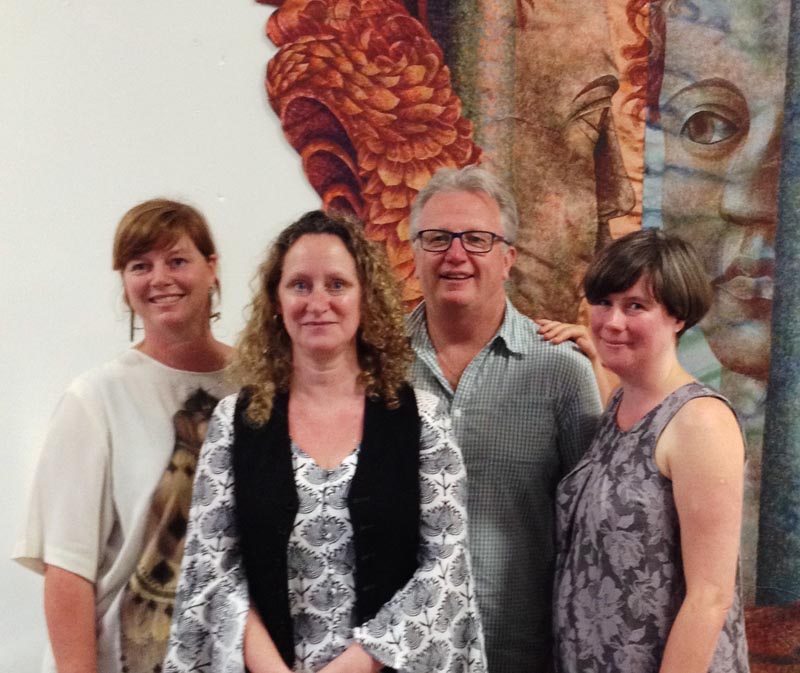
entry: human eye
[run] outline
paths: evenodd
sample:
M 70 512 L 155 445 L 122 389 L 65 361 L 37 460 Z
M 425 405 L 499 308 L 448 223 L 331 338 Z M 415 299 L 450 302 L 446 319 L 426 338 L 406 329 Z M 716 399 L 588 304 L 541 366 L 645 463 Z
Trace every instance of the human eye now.
M 473 247 L 481 249 L 488 249 L 491 245 L 493 237 L 491 233 L 479 231 L 467 231 L 469 232 L 464 232 L 463 237 L 467 244 Z
M 701 110 L 690 116 L 681 129 L 680 134 L 696 144 L 710 145 L 725 141 L 737 133 L 738 128 L 734 122 L 717 113 L 707 110 Z
M 347 288 L 347 284 L 344 280 L 337 278 L 333 278 L 328 284 L 329 291 L 334 294 L 339 294 L 343 292 Z
M 309 289 L 309 283 L 304 279 L 300 278 L 296 278 L 288 281 L 286 284 L 287 289 L 292 292 L 299 294 L 307 293 Z
M 179 257 L 174 257 L 169 260 L 169 263 L 172 268 L 179 268 L 184 266 L 189 263 L 187 258 L 177 256 Z
M 423 242 L 430 247 L 446 247 L 450 243 L 451 235 L 448 231 L 433 230 L 429 230 L 423 233 Z
M 127 265 L 126 269 L 129 273 L 133 273 L 138 274 L 145 272 L 147 268 L 146 262 L 139 260 L 132 260 Z

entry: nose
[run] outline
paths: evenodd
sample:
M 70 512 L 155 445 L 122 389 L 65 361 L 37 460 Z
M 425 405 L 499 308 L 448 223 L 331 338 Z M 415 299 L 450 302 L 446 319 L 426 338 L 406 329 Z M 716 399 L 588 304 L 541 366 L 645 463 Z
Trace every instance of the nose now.
M 463 245 L 463 237 L 459 237 L 458 239 L 453 239 L 449 248 L 445 253 L 445 258 L 452 263 L 458 263 L 467 259 L 468 255 Z
M 320 314 L 326 310 L 328 297 L 324 288 L 316 287 L 312 288 L 307 297 L 307 310 L 316 314 Z
M 620 307 L 614 306 L 608 307 L 605 315 L 604 326 L 614 331 L 623 331 L 625 323 L 624 321 L 625 317 L 624 313 Z
M 726 171 L 720 211 L 724 220 L 741 225 L 758 225 L 775 228 L 777 220 L 777 196 L 780 159 L 780 131 L 782 123 L 782 112 L 773 105 L 761 111 L 752 118 L 745 140 L 732 157 Z
M 152 278 L 152 284 L 158 286 L 170 284 L 171 280 L 169 267 L 163 263 L 158 261 L 153 265 Z
M 605 109 L 594 151 L 594 162 L 595 182 L 598 222 L 598 232 L 596 242 L 596 250 L 602 249 L 610 240 L 610 231 L 608 225 L 608 220 L 622 216 L 632 211 L 635 205 L 635 192 L 625 168 L 611 110 Z

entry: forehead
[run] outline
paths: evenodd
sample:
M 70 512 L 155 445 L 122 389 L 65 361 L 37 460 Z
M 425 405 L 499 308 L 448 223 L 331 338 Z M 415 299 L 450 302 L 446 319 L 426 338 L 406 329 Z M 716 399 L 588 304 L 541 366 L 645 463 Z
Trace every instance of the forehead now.
M 197 247 L 193 241 L 186 233 L 179 231 L 173 231 L 162 235 L 149 245 L 146 246 L 144 240 L 141 244 L 139 250 L 134 250 L 131 258 L 154 254 L 166 254 L 177 250 L 188 251 L 198 251 Z
M 652 287 L 652 281 L 649 275 L 642 273 L 633 285 L 628 288 L 612 294 L 624 297 L 630 297 L 648 300 L 655 301 L 655 296 Z
M 547 110 L 560 112 L 574 100 L 589 83 L 608 75 L 617 76 L 618 72 L 611 53 L 609 29 L 604 0 L 526 0 L 532 5 L 531 18 L 523 30 L 518 31 L 515 45 L 517 78 L 529 93 L 525 98 L 525 107 L 540 114 Z
M 320 271 L 334 267 L 338 269 L 355 271 L 355 260 L 343 242 L 338 236 L 331 234 L 304 234 L 292 244 L 286 253 L 283 264 L 284 272 L 297 270 L 301 268 L 305 271 Z
M 669 95 L 671 89 L 712 77 L 724 78 L 732 82 L 748 96 L 760 97 L 771 93 L 782 95 L 789 22 L 790 0 L 698 0 L 690 5 L 684 1 L 673 2 L 667 14 L 664 88 L 661 99 Z
M 440 192 L 431 197 L 422 210 L 419 219 L 419 229 L 442 229 L 450 231 L 481 230 L 502 233 L 501 219 L 499 206 L 493 199 L 483 192 L 474 193 L 470 192 Z

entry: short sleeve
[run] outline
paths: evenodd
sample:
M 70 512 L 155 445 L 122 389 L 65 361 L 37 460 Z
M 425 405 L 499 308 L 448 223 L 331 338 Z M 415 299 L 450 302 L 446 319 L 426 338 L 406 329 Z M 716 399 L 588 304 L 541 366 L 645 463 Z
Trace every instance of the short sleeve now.
M 13 558 L 24 566 L 41 573 L 47 564 L 59 567 L 95 582 L 105 549 L 113 530 L 114 516 L 110 479 L 109 454 L 109 435 L 102 409 L 79 384 L 73 384 L 61 400 L 52 418 L 34 476 L 27 513 L 21 537 L 14 548 Z
M 561 387 L 563 397 L 557 420 L 557 443 L 562 465 L 561 476 L 571 471 L 589 447 L 597 429 L 602 407 L 596 380 L 588 358 L 579 353 L 573 353 L 573 360 Z
M 420 455 L 421 515 L 421 543 L 418 568 L 408 583 L 393 596 L 370 621 L 354 630 L 354 637 L 370 655 L 384 664 L 403 672 L 428 673 L 439 671 L 485 672 L 486 668 L 482 630 L 478 610 L 468 545 L 466 505 L 466 472 L 460 450 L 453 440 L 449 417 L 443 414 L 435 395 L 418 391 L 417 398 L 421 422 Z

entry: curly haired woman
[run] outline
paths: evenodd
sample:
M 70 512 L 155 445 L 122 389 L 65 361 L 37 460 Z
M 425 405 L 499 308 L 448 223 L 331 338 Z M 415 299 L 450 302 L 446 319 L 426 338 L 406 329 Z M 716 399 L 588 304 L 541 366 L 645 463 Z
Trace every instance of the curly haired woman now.
M 200 461 L 175 620 L 165 671 L 250 671 L 254 673 L 449 670 L 485 672 L 482 636 L 476 610 L 466 539 L 464 466 L 434 397 L 412 391 L 404 379 L 410 356 L 396 283 L 379 248 L 367 241 L 359 224 L 317 211 L 305 215 L 281 233 L 260 268 L 251 317 L 240 341 L 235 369 L 243 391 L 222 401 L 214 415 Z

